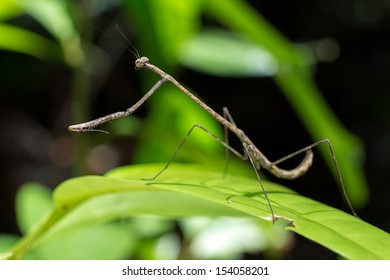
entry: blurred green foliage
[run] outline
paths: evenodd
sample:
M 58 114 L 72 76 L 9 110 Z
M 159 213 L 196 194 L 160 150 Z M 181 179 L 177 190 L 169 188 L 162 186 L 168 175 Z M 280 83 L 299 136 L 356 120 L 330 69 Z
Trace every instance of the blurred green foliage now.
M 322 97 L 312 78 L 312 65 L 316 59 L 300 51 L 243 0 L 214 0 L 210 1 L 192 0 L 183 1 L 165 0 L 92 1 L 38 0 L 31 1 L 15 0 L 3 0 L 0 4 L 0 48 L 33 56 L 44 61 L 61 62 L 73 71 L 72 106 L 72 123 L 79 123 L 90 119 L 91 77 L 98 76 L 109 70 L 104 52 L 99 46 L 92 43 L 93 23 L 100 13 L 114 6 L 120 9 L 125 19 L 137 34 L 137 49 L 153 63 L 180 80 L 180 64 L 209 74 L 228 76 L 271 76 L 285 95 L 314 141 L 325 137 L 331 139 L 350 199 L 357 206 L 364 205 L 368 197 L 368 190 L 362 165 L 363 159 L 362 145 L 358 139 L 345 129 Z M 139 142 L 134 157 L 134 162 L 149 162 L 164 161 L 171 156 L 178 142 L 194 123 L 199 123 L 221 136 L 222 128 L 203 111 L 172 86 L 165 86 L 147 102 L 149 112 L 144 121 L 134 117 L 107 125 L 111 140 L 123 134 L 138 136 Z M 223 149 L 216 141 L 201 133 L 195 133 L 186 145 L 186 149 L 179 153 L 179 160 L 195 162 L 221 167 L 224 163 Z M 82 258 L 124 258 L 134 247 L 135 237 L 123 236 L 123 230 L 129 232 L 129 224 L 111 223 L 100 227 L 93 225 L 90 230 L 96 230 L 96 236 L 110 233 L 117 234 L 117 239 L 125 240 L 124 251 L 78 256 Z M 77 161 L 75 165 L 75 174 L 86 173 L 85 160 L 93 142 L 99 144 L 99 136 L 76 135 Z M 23 15 L 32 16 L 50 35 L 44 36 L 12 24 L 12 20 Z M 157 79 L 156 75 L 145 70 L 139 73 L 143 82 L 142 91 L 146 92 Z M 250 167 L 234 160 L 232 173 L 250 174 Z M 224 31 L 202 25 L 202 19 L 205 15 L 224 27 Z M 330 155 L 326 149 L 322 149 L 322 154 L 333 171 Z M 157 239 L 152 238 L 144 242 L 157 249 Z M 64 252 L 63 258 L 76 258 L 77 254 Z M 28 212 L 24 213 L 19 220 L 28 219 Z M 61 258 L 61 256 L 48 254 L 48 258 Z M 153 254 L 147 254 L 151 259 Z
M 283 247 L 289 239 L 287 234 L 281 228 L 298 233 L 336 252 L 341 256 L 348 259 L 389 259 L 390 235 L 383 231 L 353 216 L 302 196 L 286 188 L 266 181 L 264 184 L 272 202 L 275 215 L 280 218 L 275 225 L 268 223 L 271 219 L 269 206 L 259 188 L 257 180 L 229 175 L 227 179 L 218 178 L 218 173 L 205 166 L 182 164 L 174 164 L 160 177 L 153 181 L 134 179 L 142 176 L 151 177 L 164 165 L 149 165 L 135 165 L 114 169 L 104 176 L 86 176 L 70 179 L 58 186 L 53 194 L 53 207 L 44 187 L 32 184 L 26 185 L 18 195 L 17 209 L 21 229 L 27 234 L 4 257 L 15 259 L 27 257 L 51 259 L 88 259 L 137 257 L 148 258 L 239 258 L 242 252 L 252 252 Z M 176 219 L 185 218 L 181 224 L 185 238 L 182 244 L 177 236 L 169 232 L 174 224 L 161 218 Z M 226 217 L 210 222 L 204 219 L 200 222 L 193 217 L 203 217 L 207 218 Z M 154 241 L 154 245 L 146 250 L 141 244 L 149 244 Z M 131 222 L 123 217 L 139 216 Z M 162 245 L 157 239 L 170 241 Z M 157 220 L 146 215 L 159 216 Z M 163 254 L 160 250 L 160 246 L 165 247 Z M 119 218 L 119 222 L 108 222 Z M 32 211 L 34 205 L 41 205 Z M 108 242 L 98 242 L 101 240 L 111 240 Z M 257 217 L 257 221 L 248 217 Z M 231 217 L 237 219 L 225 219 Z

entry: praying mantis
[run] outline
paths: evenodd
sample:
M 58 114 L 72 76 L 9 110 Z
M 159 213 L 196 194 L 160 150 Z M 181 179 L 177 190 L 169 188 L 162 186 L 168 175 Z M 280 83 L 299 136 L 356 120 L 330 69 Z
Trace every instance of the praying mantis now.
M 245 132 L 236 125 L 227 108 L 223 108 L 223 116 L 219 114 L 184 87 L 173 77 L 151 63 L 147 57 L 140 57 L 137 51 L 137 58 L 135 62 L 135 69 L 138 70 L 145 68 L 157 74 L 161 77 L 140 100 L 124 111 L 117 112 L 86 122 L 69 126 L 68 129 L 71 132 L 88 132 L 95 131 L 106 132 L 95 128 L 103 124 L 132 114 L 147 100 L 157 91 L 160 86 L 167 82 L 171 83 L 178 88 L 192 100 L 201 107 L 215 119 L 227 130 L 234 134 L 241 142 L 243 149 L 243 153 L 239 152 L 230 146 L 223 140 L 204 127 L 198 124 L 194 124 L 180 144 L 171 158 L 167 163 L 164 168 L 153 177 L 146 180 L 154 180 L 167 169 L 186 140 L 195 128 L 201 129 L 222 144 L 228 150 L 243 160 L 249 160 L 252 166 L 271 213 L 273 224 L 278 219 L 275 214 L 258 172 L 261 169 L 265 169 L 278 178 L 293 180 L 305 174 L 311 166 L 313 161 L 313 148 L 321 144 L 326 144 L 331 154 L 336 173 L 340 186 L 344 198 L 353 215 L 357 217 L 357 215 L 353 208 L 351 203 L 348 198 L 337 162 L 333 148 L 329 139 L 325 138 L 292 153 L 276 161 L 271 162 L 254 144 L 245 133 Z M 278 164 L 295 156 L 302 153 L 306 153 L 300 164 L 294 168 L 289 170 L 279 168 Z

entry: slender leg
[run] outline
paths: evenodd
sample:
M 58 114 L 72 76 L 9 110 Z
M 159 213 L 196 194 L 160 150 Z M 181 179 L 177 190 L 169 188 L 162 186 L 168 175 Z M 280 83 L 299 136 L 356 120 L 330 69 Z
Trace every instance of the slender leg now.
M 229 149 L 225 149 L 225 164 L 223 172 L 223 177 L 226 178 L 230 161 L 230 153 Z M 223 107 L 223 117 L 228 120 L 235 125 L 234 120 L 232 119 L 227 107 Z M 229 132 L 226 126 L 224 126 L 224 140 L 227 145 L 229 145 Z
M 244 160 L 248 160 L 246 159 L 248 158 L 246 154 L 243 155 L 238 152 L 213 133 L 204 127 L 198 124 L 194 124 L 186 135 L 180 143 L 176 150 L 170 159 L 162 170 L 157 173 L 154 177 L 150 178 L 142 178 L 145 180 L 153 180 L 155 179 L 165 171 L 174 160 L 176 157 L 179 151 L 182 147 L 187 139 L 188 139 L 194 128 L 199 128 L 215 139 L 220 143 L 228 150 L 233 153 L 238 157 Z
M 352 205 L 347 195 L 343 182 L 341 174 L 335 155 L 333 148 L 329 139 L 325 138 L 314 143 L 297 151 L 290 154 L 280 159 L 273 162 L 272 161 L 272 165 L 276 165 L 289 159 L 295 156 L 312 149 L 313 148 L 321 144 L 322 144 L 326 143 L 332 156 L 332 159 L 339 183 L 339 187 L 345 201 L 345 202 L 350 209 L 350 210 L 355 217 L 359 217 L 358 216 L 354 210 Z
M 270 209 L 271 214 L 273 223 L 275 223 L 277 219 L 275 215 L 269 199 L 262 182 L 258 171 L 256 167 L 255 161 L 256 161 L 252 151 L 251 150 L 247 145 L 243 143 L 243 154 L 247 160 L 248 157 L 250 161 L 258 181 L 263 192 L 266 200 Z M 224 118 L 228 120 L 231 123 L 236 126 L 236 124 L 227 107 L 223 107 L 223 114 Z M 224 172 L 224 174 L 227 174 L 227 171 L 230 158 L 230 153 L 229 149 L 226 149 L 226 162 Z M 225 143 L 229 144 L 228 137 L 228 131 L 227 127 L 224 127 Z
M 272 215 L 272 222 L 275 223 L 277 219 L 275 215 L 269 199 L 261 180 L 258 172 L 256 168 L 255 159 L 253 155 L 253 151 L 244 143 L 243 144 L 244 150 L 244 154 L 241 154 L 236 150 L 230 146 L 220 138 L 204 127 L 198 124 L 194 124 L 186 135 L 180 143 L 176 150 L 170 159 L 161 171 L 160 171 L 154 176 L 150 178 L 143 178 L 143 180 L 154 180 L 164 172 L 174 160 L 180 150 L 195 128 L 199 128 L 215 139 L 225 147 L 228 151 L 233 153 L 237 156 L 243 160 L 247 160 L 249 158 L 250 161 L 264 195 L 265 199 L 266 199 Z
M 227 173 L 230 161 L 230 153 L 229 149 L 225 149 L 225 158 L 226 160 L 223 174 L 225 178 Z M 223 117 L 229 121 L 231 123 L 236 126 L 236 124 L 229 111 L 227 107 L 223 107 Z M 229 145 L 229 131 L 225 125 L 224 127 L 224 139 L 226 144 Z M 243 154 L 245 157 L 246 153 L 246 151 L 244 148 L 243 150 Z
M 255 163 L 256 159 L 254 156 L 253 150 L 249 146 L 244 143 L 243 144 L 244 150 L 245 150 L 247 155 L 248 155 L 250 161 L 259 183 L 265 198 L 268 204 L 272 217 L 272 221 L 274 224 L 277 220 L 276 216 L 275 215 L 271 204 L 262 182 L 259 175 L 257 168 L 256 169 L 257 164 Z

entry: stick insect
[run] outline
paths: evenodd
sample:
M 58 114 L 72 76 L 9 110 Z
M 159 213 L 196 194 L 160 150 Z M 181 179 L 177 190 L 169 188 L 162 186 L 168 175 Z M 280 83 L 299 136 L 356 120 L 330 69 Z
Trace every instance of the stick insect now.
M 341 190 L 344 198 L 353 215 L 358 217 L 352 206 L 348 198 L 342 179 L 341 175 L 331 143 L 327 138 L 323 139 L 312 144 L 286 156 L 276 161 L 271 162 L 253 143 L 244 132 L 236 125 L 227 108 L 223 108 L 223 116 L 216 112 L 183 86 L 174 78 L 156 66 L 150 63 L 148 57 L 140 57 L 138 53 L 133 52 L 137 58 L 135 62 L 135 69 L 138 70 L 145 68 L 157 74 L 161 77 L 142 98 L 132 106 L 124 111 L 117 112 L 86 122 L 69 126 L 68 129 L 71 132 L 90 132 L 94 131 L 107 132 L 95 129 L 98 126 L 117 119 L 131 115 L 135 111 L 150 97 L 154 94 L 161 85 L 168 81 L 178 88 L 191 99 L 206 111 L 224 127 L 226 136 L 227 129 L 236 136 L 241 142 L 243 149 L 243 154 L 233 148 L 226 142 L 204 127 L 195 123 L 181 142 L 171 158 L 167 163 L 164 168 L 153 177 L 145 180 L 154 180 L 166 170 L 173 161 L 183 144 L 195 128 L 199 128 L 220 142 L 225 148 L 243 160 L 249 160 L 252 166 L 271 213 L 273 224 L 278 218 L 275 214 L 258 172 L 262 168 L 267 170 L 275 176 L 279 178 L 293 180 L 305 174 L 311 166 L 313 161 L 313 154 L 312 149 L 317 146 L 325 143 L 329 148 Z M 278 167 L 277 165 L 301 153 L 305 153 L 304 158 L 299 165 L 289 171 Z

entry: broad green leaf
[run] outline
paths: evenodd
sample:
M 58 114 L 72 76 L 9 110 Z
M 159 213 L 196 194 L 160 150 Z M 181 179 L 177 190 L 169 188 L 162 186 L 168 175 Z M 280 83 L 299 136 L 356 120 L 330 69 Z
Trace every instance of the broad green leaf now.
M 276 214 L 286 220 L 293 223 L 287 228 L 312 240 L 332 250 L 346 258 L 359 259 L 385 259 L 390 257 L 390 235 L 383 231 L 363 221 L 341 211 L 304 197 L 288 189 L 266 182 L 267 191 Z M 259 189 L 258 181 L 235 177 L 230 177 L 227 182 L 223 179 L 218 179 L 218 174 L 209 174 L 205 176 L 196 176 L 197 170 L 193 171 L 194 175 L 187 175 L 186 166 L 178 166 L 176 170 L 178 178 L 182 173 L 186 177 L 199 178 L 199 184 L 193 187 L 179 181 L 175 187 L 170 185 L 166 187 L 162 184 L 151 182 L 150 185 L 170 190 L 186 193 L 217 202 L 248 214 L 269 220 L 270 216 L 268 207 Z M 117 169 L 109 173 L 109 177 L 122 178 L 133 178 L 134 175 L 145 176 L 140 174 L 146 171 L 141 167 Z M 175 179 L 169 180 L 172 175 L 166 174 L 167 180 L 175 183 Z M 199 185 L 205 185 L 210 188 L 200 188 Z M 149 174 L 154 173 L 150 170 Z M 212 179 L 206 180 L 207 177 Z
M 214 75 L 231 76 L 258 76 L 258 77 L 274 75 L 278 69 L 278 63 L 273 54 L 265 49 L 245 39 L 237 34 L 224 32 L 215 30 L 207 30 L 191 38 L 182 45 L 181 51 L 179 56 L 181 63 L 189 67 L 202 72 Z
M 87 216 L 92 212 L 99 213 L 97 220 L 136 215 L 149 214 L 174 218 L 188 216 L 252 216 L 262 219 L 264 223 L 271 223 L 270 211 L 256 180 L 228 175 L 227 179 L 223 178 L 220 173 L 211 172 L 204 167 L 189 165 L 180 165 L 176 164 L 171 166 L 157 179 L 153 181 L 144 180 L 140 178 L 154 176 L 163 166 L 159 165 L 137 165 L 115 169 L 104 176 L 88 176 L 71 179 L 61 184 L 53 193 L 54 207 L 50 215 L 25 236 L 11 251 L 11 258 L 21 258 L 43 238 L 50 238 L 50 231 L 55 232 L 55 227 L 70 216 L 71 212 L 82 206 L 85 202 L 90 203 L 95 199 L 101 200 L 96 206 L 92 205 L 87 212 L 83 211 L 68 221 L 68 225 L 64 225 L 57 232 L 73 226 L 82 220 L 82 212 Z M 326 247 L 349 259 L 390 259 L 390 236 L 385 232 L 363 221 L 341 211 L 304 197 L 284 187 L 268 182 L 264 182 L 269 197 L 275 213 L 280 218 L 277 223 Z M 126 196 L 121 202 L 121 195 Z

